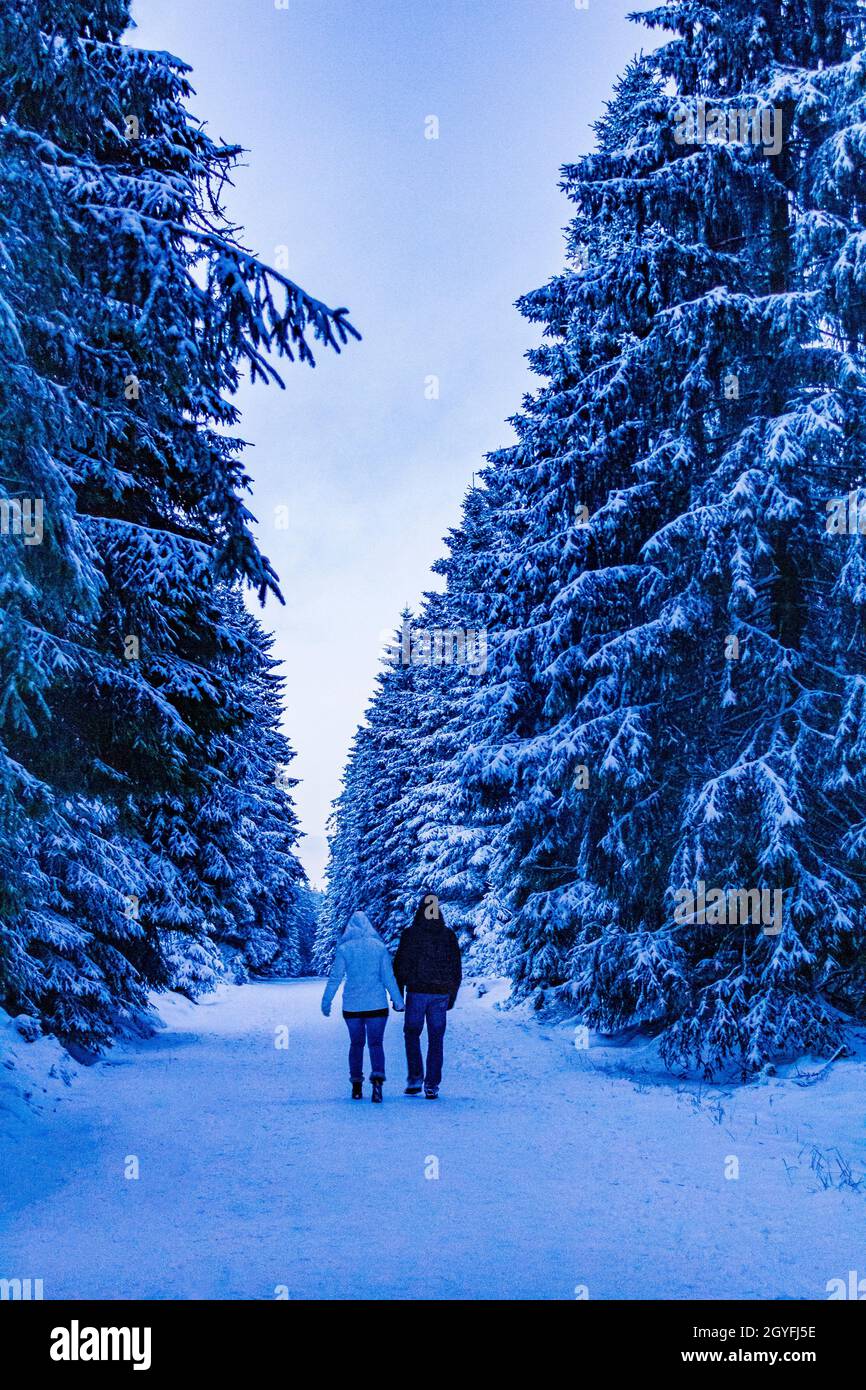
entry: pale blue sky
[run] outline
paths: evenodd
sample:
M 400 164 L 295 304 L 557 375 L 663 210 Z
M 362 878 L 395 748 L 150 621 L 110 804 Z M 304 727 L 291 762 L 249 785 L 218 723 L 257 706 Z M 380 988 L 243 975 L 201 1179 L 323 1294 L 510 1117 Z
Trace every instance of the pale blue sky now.
M 364 339 L 333 360 L 323 353 L 315 370 L 288 367 L 285 392 L 259 386 L 243 388 L 240 399 L 260 542 L 280 575 L 287 607 L 269 603 L 262 617 L 274 633 L 287 681 L 286 727 L 297 751 L 298 806 L 307 836 L 300 850 L 311 879 L 320 883 L 326 857 L 325 824 L 350 741 L 372 690 L 382 634 L 431 583 L 429 570 L 483 454 L 513 438 L 506 421 L 532 383 L 523 355 L 538 337 L 512 306 L 518 295 L 543 283 L 560 267 L 568 204 L 558 189 L 558 167 L 592 147 L 590 124 L 601 113 L 615 77 L 632 54 L 654 40 L 625 17 L 640 0 L 591 0 L 584 11 L 568 0 L 292 0 L 283 8 L 268 0 L 136 0 L 137 44 L 171 51 L 192 65 L 196 112 L 214 134 L 249 150 L 227 207 L 263 260 L 288 247 L 288 274 L 330 305 L 348 305 Z M 425 398 L 425 379 L 439 376 L 439 400 Z M 439 140 L 425 139 L 425 121 L 438 117 Z M 288 528 L 278 529 L 276 508 L 288 508 Z

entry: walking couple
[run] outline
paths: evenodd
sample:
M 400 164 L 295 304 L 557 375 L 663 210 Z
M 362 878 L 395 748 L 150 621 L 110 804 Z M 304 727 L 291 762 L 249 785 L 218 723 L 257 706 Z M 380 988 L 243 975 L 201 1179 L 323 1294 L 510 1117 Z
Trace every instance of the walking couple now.
M 461 953 L 455 934 L 447 928 L 437 897 L 429 893 L 419 903 L 410 926 L 404 930 L 392 965 L 387 948 L 364 912 L 354 912 L 340 940 L 322 1000 L 322 1012 L 328 1017 L 335 994 L 344 980 L 343 1015 L 350 1035 L 349 1068 L 353 1099 L 363 1099 L 364 1042 L 369 1049 L 373 1103 L 381 1103 L 385 1069 L 383 1038 L 388 1016 L 388 994 L 397 1013 L 404 1012 L 404 1034 L 407 1062 L 406 1095 L 420 1095 L 422 1088 L 427 1099 L 437 1099 L 441 1080 L 447 1013 L 454 1005 L 462 978 Z M 422 1057 L 420 1037 L 426 1022 L 427 1032 L 426 1069 Z

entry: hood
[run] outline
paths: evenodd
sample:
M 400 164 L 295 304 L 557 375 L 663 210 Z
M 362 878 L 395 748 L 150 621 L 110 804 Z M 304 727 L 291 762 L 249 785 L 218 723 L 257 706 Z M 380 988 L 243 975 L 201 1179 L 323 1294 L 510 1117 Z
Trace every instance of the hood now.
M 342 940 L 347 941 L 365 938 L 371 938 L 379 941 L 380 939 L 373 925 L 365 913 L 357 910 L 350 918 L 343 934 Z

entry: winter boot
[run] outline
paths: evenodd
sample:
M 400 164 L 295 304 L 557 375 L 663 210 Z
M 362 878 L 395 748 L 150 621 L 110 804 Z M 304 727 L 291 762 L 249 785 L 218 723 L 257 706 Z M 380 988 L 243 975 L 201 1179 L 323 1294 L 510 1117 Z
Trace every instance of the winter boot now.
M 425 1086 L 424 1094 L 427 1099 L 438 1099 L 439 1092 L 438 1087 Z
M 352 1100 L 358 1100 L 363 1098 L 363 1087 L 361 1081 L 352 1081 Z
M 404 1094 L 412 1096 L 418 1095 L 421 1093 L 423 1086 L 423 1082 L 420 1080 L 417 1081 L 409 1079 L 405 1088 Z
M 383 1099 L 383 1083 L 381 1079 L 373 1079 L 372 1084 L 372 1094 L 371 1098 L 373 1103 L 382 1103 Z

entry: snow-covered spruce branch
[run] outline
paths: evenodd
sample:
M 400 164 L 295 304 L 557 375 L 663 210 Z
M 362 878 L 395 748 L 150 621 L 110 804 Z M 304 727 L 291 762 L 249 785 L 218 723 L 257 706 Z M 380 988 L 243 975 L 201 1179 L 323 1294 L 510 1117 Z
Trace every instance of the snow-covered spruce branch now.
M 105 216 L 133 217 L 146 224 L 173 232 L 179 238 L 194 241 L 251 272 L 255 281 L 265 284 L 266 304 L 274 309 L 275 320 L 269 330 L 261 325 L 262 336 L 293 362 L 294 357 L 284 331 L 290 328 L 298 348 L 300 360 L 315 366 L 315 360 L 302 331 L 306 325 L 312 325 L 316 337 L 339 353 L 350 337 L 360 341 L 361 334 L 348 319 L 349 310 L 345 306 L 333 310 L 323 302 L 311 296 L 293 281 L 248 252 L 239 249 L 218 234 L 152 218 L 132 210 L 90 203 L 87 210 Z M 277 314 L 268 286 L 268 281 L 275 281 L 285 289 L 289 307 L 285 314 Z

